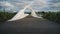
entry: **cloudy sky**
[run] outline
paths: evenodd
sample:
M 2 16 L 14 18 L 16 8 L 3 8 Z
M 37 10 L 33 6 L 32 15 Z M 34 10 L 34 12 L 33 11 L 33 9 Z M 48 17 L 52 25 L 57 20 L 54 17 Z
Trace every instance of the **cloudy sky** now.
M 0 0 L 0 6 L 4 7 L 5 8 L 7 9 L 5 10 L 19 10 L 23 9 L 26 5 L 30 5 L 34 10 L 39 11 L 45 10 L 43 11 L 52 10 L 60 10 L 60 0 Z

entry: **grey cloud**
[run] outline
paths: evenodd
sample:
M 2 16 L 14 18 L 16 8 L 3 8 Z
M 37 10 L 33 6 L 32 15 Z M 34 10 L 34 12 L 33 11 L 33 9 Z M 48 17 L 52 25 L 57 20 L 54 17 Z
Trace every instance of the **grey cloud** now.
M 39 5 L 37 2 L 39 1 L 35 0 L 5 0 L 7 1 L 17 7 L 15 8 L 18 9 L 22 9 L 25 5 L 26 3 L 32 6 L 33 9 L 38 10 L 59 10 L 60 8 L 57 4 L 58 2 L 59 4 L 60 0 L 47 0 L 47 5 L 44 6 L 46 7 L 42 6 L 44 7 L 40 6 L 42 4 Z M 56 8 L 55 4 L 56 5 L 58 6 Z

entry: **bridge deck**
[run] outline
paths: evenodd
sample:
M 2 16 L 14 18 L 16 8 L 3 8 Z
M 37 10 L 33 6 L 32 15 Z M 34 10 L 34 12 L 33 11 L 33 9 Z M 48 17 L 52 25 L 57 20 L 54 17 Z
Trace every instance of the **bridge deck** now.
M 10 22 L 8 22 L 4 23 L 0 29 L 1 34 L 58 34 L 59 32 L 58 27 L 59 29 L 59 25 L 55 23 L 45 19 L 39 18 L 41 19 L 30 17 L 32 16 L 27 16 L 29 17 L 23 18 L 23 19 Z

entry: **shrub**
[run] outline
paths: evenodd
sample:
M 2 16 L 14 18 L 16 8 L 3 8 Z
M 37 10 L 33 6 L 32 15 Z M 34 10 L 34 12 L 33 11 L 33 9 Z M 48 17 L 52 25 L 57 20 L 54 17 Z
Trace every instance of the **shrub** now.
M 0 12 L 0 22 L 4 22 L 12 18 L 15 14 L 16 13 L 12 13 L 4 12 Z
M 60 23 L 60 12 L 45 12 L 43 15 L 43 17 L 47 19 L 55 22 Z

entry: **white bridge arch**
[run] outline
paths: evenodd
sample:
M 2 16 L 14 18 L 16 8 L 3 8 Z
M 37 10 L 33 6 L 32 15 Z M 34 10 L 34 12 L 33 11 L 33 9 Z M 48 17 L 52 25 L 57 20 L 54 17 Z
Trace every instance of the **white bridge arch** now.
M 11 19 L 7 21 L 12 21 L 21 19 L 26 17 L 30 14 L 25 14 L 24 12 L 26 8 L 28 8 L 33 11 L 31 11 L 31 16 L 34 17 L 39 18 L 43 18 L 40 16 L 41 17 L 37 16 L 37 15 L 33 9 L 28 5 L 29 6 L 25 6 L 24 9 L 20 10 L 19 11 L 12 19 Z

